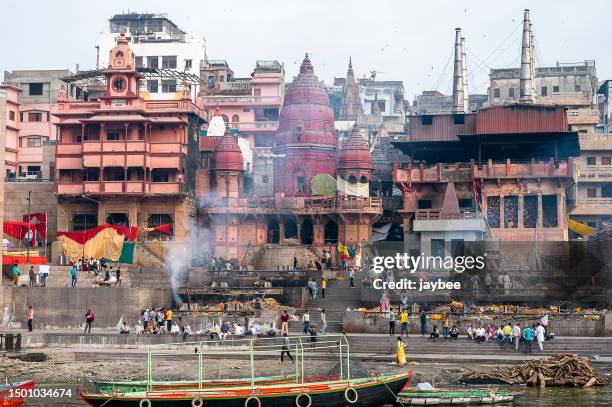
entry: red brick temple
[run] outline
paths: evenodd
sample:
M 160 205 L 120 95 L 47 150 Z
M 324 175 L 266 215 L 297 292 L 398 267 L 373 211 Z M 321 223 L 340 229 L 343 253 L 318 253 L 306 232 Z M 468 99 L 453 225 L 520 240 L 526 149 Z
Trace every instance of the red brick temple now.
M 354 245 L 371 240 L 371 226 L 382 214 L 381 200 L 370 196 L 367 188 L 372 170 L 372 161 L 368 145 L 357 127 L 343 146 L 339 146 L 334 124 L 334 116 L 325 89 L 315 76 L 312 64 L 306 55 L 300 68 L 300 72 L 287 90 L 280 116 L 273 153 L 274 197 L 258 197 L 256 184 L 248 194 L 245 190 L 245 175 L 241 151 L 238 143 L 239 133 L 235 135 L 228 128 L 222 137 L 201 137 L 202 169 L 198 175 L 197 192 L 202 204 L 199 217 L 200 224 L 209 227 L 212 233 L 210 250 L 212 255 L 266 266 L 266 257 L 275 256 L 277 264 L 291 264 L 293 255 L 298 254 L 301 259 L 320 253 L 324 249 L 332 250 L 339 241 L 346 245 Z M 322 194 L 313 190 L 313 178 L 332 187 L 331 193 Z M 353 188 L 366 185 L 367 191 L 359 196 L 352 194 Z M 348 185 L 344 192 L 336 190 L 336 176 L 342 179 L 337 184 Z

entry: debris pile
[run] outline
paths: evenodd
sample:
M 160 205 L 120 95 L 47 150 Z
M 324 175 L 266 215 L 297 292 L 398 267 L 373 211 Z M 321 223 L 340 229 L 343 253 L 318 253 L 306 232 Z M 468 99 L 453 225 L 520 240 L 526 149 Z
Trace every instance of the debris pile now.
M 572 386 L 579 387 L 602 386 L 607 383 L 606 378 L 597 376 L 589 361 L 576 355 L 568 354 L 559 354 L 548 358 L 526 362 L 517 366 L 488 368 L 483 370 L 464 369 L 459 376 L 460 380 L 465 382 L 487 380 L 497 380 L 509 384 L 521 384 L 547 386 Z

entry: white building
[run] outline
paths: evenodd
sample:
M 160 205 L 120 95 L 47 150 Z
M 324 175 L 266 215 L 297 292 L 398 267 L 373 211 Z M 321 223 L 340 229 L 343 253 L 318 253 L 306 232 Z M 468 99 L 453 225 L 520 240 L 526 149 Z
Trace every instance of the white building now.
M 136 56 L 136 68 L 170 69 L 192 74 L 199 78 L 200 74 L 200 64 L 205 58 L 205 39 L 186 38 L 186 34 L 164 14 L 145 14 L 131 13 L 114 15 L 109 21 L 108 27 L 101 35 L 99 43 L 99 68 L 107 67 L 110 50 L 115 46 L 117 37 L 123 32 L 131 43 L 130 45 Z M 147 92 L 150 99 L 173 99 L 182 86 L 176 80 L 166 77 L 158 79 L 147 79 L 146 88 L 142 87 L 141 92 Z M 191 89 L 194 100 L 197 94 L 197 89 Z

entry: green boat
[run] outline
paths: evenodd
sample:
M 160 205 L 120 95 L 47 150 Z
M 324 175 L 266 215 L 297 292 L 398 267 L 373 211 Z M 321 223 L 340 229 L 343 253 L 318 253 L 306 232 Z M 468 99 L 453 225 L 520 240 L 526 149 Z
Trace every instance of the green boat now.
M 511 402 L 517 397 L 524 393 L 499 390 L 495 389 L 453 389 L 415 390 L 405 390 L 398 394 L 397 401 L 403 405 L 422 406 L 439 406 L 462 405 L 488 405 Z

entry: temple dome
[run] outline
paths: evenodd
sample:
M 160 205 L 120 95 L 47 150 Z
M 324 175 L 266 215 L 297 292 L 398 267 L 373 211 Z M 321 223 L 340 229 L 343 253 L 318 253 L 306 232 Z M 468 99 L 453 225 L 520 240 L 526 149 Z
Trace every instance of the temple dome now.
M 352 130 L 351 134 L 343 145 L 339 154 L 338 167 L 339 170 L 348 169 L 354 169 L 373 170 L 372 159 L 368 142 L 362 137 L 360 129 L 356 124 Z
M 314 69 L 307 54 L 301 65 L 299 74 L 287 89 L 279 118 L 279 126 L 275 139 L 275 146 L 302 144 L 310 144 L 336 146 L 337 142 L 333 124 L 334 120 L 333 112 L 326 89 L 314 74 Z
M 214 151 L 213 156 L 212 171 L 243 171 L 243 158 L 242 153 L 237 141 L 237 137 L 232 135 L 228 126 L 221 140 Z

